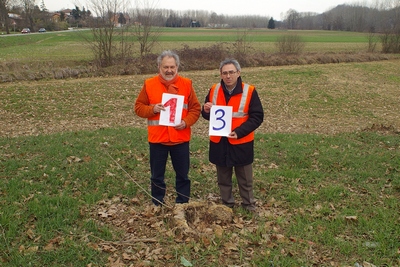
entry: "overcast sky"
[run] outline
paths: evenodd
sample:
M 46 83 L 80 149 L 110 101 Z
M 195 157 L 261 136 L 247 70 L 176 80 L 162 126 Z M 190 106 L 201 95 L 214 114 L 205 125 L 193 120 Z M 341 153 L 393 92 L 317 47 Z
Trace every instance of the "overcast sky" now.
M 311 12 L 322 13 L 338 5 L 342 4 L 363 3 L 364 6 L 377 0 L 365 0 L 361 1 L 349 0 L 276 0 L 272 1 L 260 0 L 185 0 L 142 0 L 141 2 L 151 3 L 158 8 L 176 10 L 174 11 L 183 10 L 203 10 L 217 13 L 219 15 L 251 15 L 272 16 L 276 20 L 281 20 L 282 18 L 281 14 L 285 14 L 289 9 L 293 9 L 299 12 Z M 84 0 L 43 0 L 46 6 L 49 11 L 57 11 L 66 8 L 74 9 L 76 3 L 80 9 L 84 6 L 87 10 L 86 1 Z M 40 5 L 42 0 L 36 0 L 36 4 Z M 135 3 L 135 1 L 133 0 L 130 2 Z

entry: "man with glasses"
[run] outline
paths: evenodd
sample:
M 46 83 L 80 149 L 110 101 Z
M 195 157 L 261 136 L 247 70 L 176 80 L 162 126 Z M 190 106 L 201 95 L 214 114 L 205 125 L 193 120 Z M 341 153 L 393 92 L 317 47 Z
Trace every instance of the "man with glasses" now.
M 227 206 L 233 208 L 235 203 L 234 197 L 232 191 L 232 177 L 234 169 L 238 184 L 242 207 L 251 212 L 256 212 L 256 201 L 253 194 L 253 172 L 252 165 L 254 157 L 254 131 L 260 126 L 263 121 L 264 116 L 263 109 L 259 96 L 254 86 L 244 83 L 241 78 L 241 67 L 237 60 L 233 59 L 227 59 L 220 63 L 220 73 L 221 81 L 211 87 L 205 99 L 205 103 L 202 108 L 202 115 L 206 120 L 210 120 L 210 112 L 213 105 L 232 107 L 232 130 L 227 137 L 223 136 L 210 136 L 209 149 L 209 158 L 210 162 L 216 165 L 218 185 L 219 186 L 222 203 Z

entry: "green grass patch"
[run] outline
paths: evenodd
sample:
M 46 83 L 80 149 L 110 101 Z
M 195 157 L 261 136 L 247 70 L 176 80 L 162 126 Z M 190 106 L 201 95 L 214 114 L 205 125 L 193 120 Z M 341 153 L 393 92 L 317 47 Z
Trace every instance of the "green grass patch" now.
M 400 142 L 398 136 L 385 136 L 374 133 L 352 134 L 329 136 L 310 134 L 256 134 L 255 193 L 258 199 L 270 207 L 265 211 L 275 213 L 259 218 L 258 228 L 237 233 L 244 242 L 235 245 L 246 256 L 249 250 L 248 243 L 264 243 L 266 238 L 272 238 L 276 231 L 293 241 L 277 242 L 271 240 L 272 247 L 252 246 L 253 257 L 233 260 L 263 266 L 269 262 L 282 266 L 313 264 L 304 252 L 312 243 L 319 253 L 325 253 L 340 265 L 351 265 L 360 259 L 371 262 L 393 266 L 398 263 L 398 238 L 400 231 L 398 220 L 400 189 L 399 174 Z M 112 161 L 111 156 L 144 188 L 148 188 L 149 179 L 148 162 L 148 149 L 145 130 L 129 128 L 71 132 L 35 137 L 0 138 L 2 153 L 0 177 L 0 201 L 3 207 L 0 214 L 2 259 L 4 266 L 25 265 L 29 262 L 37 266 L 80 266 L 89 264 L 106 265 L 108 253 L 98 251 L 90 245 L 98 239 L 111 241 L 121 239 L 119 231 L 110 226 L 99 224 L 88 211 L 99 201 L 121 195 L 129 199 L 144 194 Z M 191 144 L 192 156 L 191 178 L 194 183 L 193 190 L 194 200 L 218 192 L 214 168 L 207 168 L 207 139 L 195 137 Z M 178 244 L 161 236 L 155 236 L 166 246 L 176 250 L 177 258 L 167 262 L 178 264 L 181 255 L 200 266 L 208 260 L 217 261 L 219 247 L 229 242 L 229 237 L 225 237 L 207 249 L 198 248 L 194 251 L 188 248 L 197 245 Z M 172 170 L 168 169 L 167 182 L 172 183 Z M 295 255 L 288 258 L 283 250 Z M 270 228 L 264 225 L 276 225 Z

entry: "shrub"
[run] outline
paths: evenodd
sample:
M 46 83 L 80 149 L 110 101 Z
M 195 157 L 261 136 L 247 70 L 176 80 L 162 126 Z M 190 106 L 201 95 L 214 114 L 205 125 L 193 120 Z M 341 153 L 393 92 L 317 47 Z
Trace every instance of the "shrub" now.
M 182 49 L 177 51 L 180 57 L 182 65 L 182 70 L 199 70 L 214 69 L 218 67 L 220 62 L 224 59 L 230 55 L 224 50 L 223 43 L 218 43 L 207 47 L 191 48 L 185 44 Z
M 305 42 L 302 40 L 300 36 L 293 34 L 289 34 L 287 35 L 283 35 L 279 37 L 278 37 L 276 45 L 280 53 L 291 54 L 299 54 L 303 52 L 305 46 Z
M 382 52 L 385 53 L 400 53 L 400 32 L 398 33 L 385 33 L 380 36 L 381 41 L 382 45 Z

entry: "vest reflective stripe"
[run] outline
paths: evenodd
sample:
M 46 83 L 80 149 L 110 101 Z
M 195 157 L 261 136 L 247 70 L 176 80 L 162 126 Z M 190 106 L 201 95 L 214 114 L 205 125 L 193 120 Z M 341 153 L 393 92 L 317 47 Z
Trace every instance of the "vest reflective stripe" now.
M 245 105 L 247 101 L 248 91 L 250 86 L 248 85 L 250 84 L 244 84 L 243 89 L 242 98 L 241 98 L 239 107 L 237 112 L 233 112 L 232 116 L 235 117 L 243 117 L 248 115 L 249 114 L 245 113 L 244 112 Z M 217 99 L 219 91 L 220 89 L 221 91 L 221 85 L 219 82 L 215 87 L 213 95 L 212 102 L 215 105 L 217 103 Z
M 218 83 L 215 88 L 213 92 L 212 103 L 214 105 L 216 105 L 217 101 L 218 94 L 221 87 L 221 85 L 222 84 Z
M 159 125 L 159 120 L 147 120 L 147 125 L 151 126 L 155 126 Z
M 232 130 L 238 127 L 248 119 L 248 114 L 247 112 L 250 101 L 251 96 L 254 89 L 254 87 L 244 83 L 242 84 L 243 92 L 239 101 L 234 95 L 230 101 L 233 101 L 233 108 L 238 107 L 237 111 L 233 112 L 232 117 Z M 221 85 L 219 82 L 215 87 L 211 89 L 212 99 L 212 103 L 215 105 L 227 105 L 224 94 L 222 91 Z M 229 138 L 228 139 L 231 144 L 241 144 L 249 142 L 254 140 L 254 132 L 253 132 L 239 139 L 235 139 Z M 217 143 L 221 140 L 221 136 L 210 136 L 210 140 L 215 143 Z M 223 101 L 223 103 L 220 102 Z

